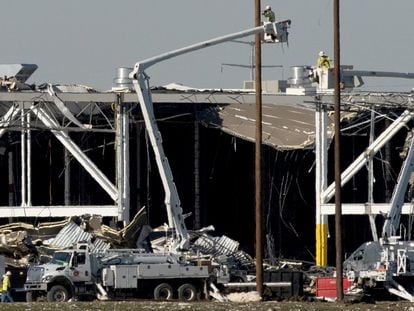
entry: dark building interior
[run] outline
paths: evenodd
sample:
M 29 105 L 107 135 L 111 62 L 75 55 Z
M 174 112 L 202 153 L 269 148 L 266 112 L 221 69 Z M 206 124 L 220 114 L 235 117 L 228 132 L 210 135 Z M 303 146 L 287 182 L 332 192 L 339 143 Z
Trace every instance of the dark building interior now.
M 200 227 L 214 225 L 216 235 L 225 235 L 239 242 L 242 249 L 254 256 L 255 226 L 255 189 L 254 144 L 216 129 L 199 125 L 199 161 Z M 313 149 L 279 150 L 264 145 L 262 154 L 263 166 L 263 217 L 265 245 L 265 257 L 269 259 L 288 258 L 313 262 L 315 258 L 315 158 Z M 195 114 L 193 105 L 160 104 L 155 108 L 166 154 L 169 160 L 184 212 L 193 214 L 186 219 L 187 228 L 194 229 L 195 175 L 195 155 L 194 142 Z M 166 222 L 167 216 L 163 203 L 164 193 L 140 112 L 136 109 L 131 111 L 132 119 L 130 126 L 130 161 L 131 215 L 135 214 L 142 206 L 146 206 L 150 225 L 156 227 Z M 47 130 L 37 129 L 32 132 L 32 166 L 33 172 L 32 205 L 64 204 L 64 148 Z M 402 160 L 395 151 L 402 148 L 407 130 L 402 130 L 397 139 L 393 141 L 374 163 L 376 180 L 374 197 L 377 202 L 389 200 Z M 105 173 L 110 179 L 114 180 L 114 148 L 113 134 L 72 133 L 71 137 Z M 71 204 L 110 204 L 111 200 L 74 159 L 71 163 Z M 367 216 L 343 216 L 343 251 L 348 254 L 363 242 L 372 239 Z M 342 148 L 342 167 L 346 167 L 367 146 L 369 128 L 361 127 L 351 132 L 344 132 L 341 140 Z M 344 187 L 342 197 L 344 202 L 363 202 L 367 200 L 367 172 L 363 170 L 349 183 Z M 7 206 L 9 201 L 8 170 L 7 156 L 0 156 L 0 205 Z M 19 131 L 4 135 L 1 139 L 8 150 L 12 150 L 17 160 L 20 156 Z M 334 264 L 334 216 L 329 216 L 329 264 Z M 15 179 L 13 193 L 16 206 L 18 205 L 20 168 L 16 160 L 13 168 Z M 333 148 L 329 149 L 329 182 L 333 182 Z M 375 125 L 378 133 L 386 126 L 385 122 Z M 34 223 L 49 219 L 18 219 Z M 411 219 L 402 218 L 406 228 L 410 227 Z M 377 224 L 379 229 L 384 217 L 377 216 Z M 359 120 L 368 117 L 360 114 Z

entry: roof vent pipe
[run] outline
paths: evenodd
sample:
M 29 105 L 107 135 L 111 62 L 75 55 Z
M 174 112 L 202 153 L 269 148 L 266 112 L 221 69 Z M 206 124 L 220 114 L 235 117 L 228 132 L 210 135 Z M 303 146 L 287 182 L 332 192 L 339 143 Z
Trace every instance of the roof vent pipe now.
M 114 80 L 115 87 L 122 88 L 133 88 L 132 79 L 129 78 L 129 74 L 133 69 L 134 68 L 124 67 L 118 67 L 116 71 L 116 77 Z
M 292 87 L 307 87 L 311 85 L 312 81 L 311 79 L 312 75 L 312 67 L 308 66 L 293 66 L 291 67 L 292 73 L 292 77 L 288 80 L 288 84 Z

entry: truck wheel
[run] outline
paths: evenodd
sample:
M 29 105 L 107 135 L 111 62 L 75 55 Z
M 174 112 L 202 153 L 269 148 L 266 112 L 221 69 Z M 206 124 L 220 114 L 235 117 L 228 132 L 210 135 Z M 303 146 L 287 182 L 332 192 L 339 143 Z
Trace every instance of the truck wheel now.
M 59 285 L 54 285 L 47 293 L 47 301 L 50 302 L 64 302 L 69 300 L 69 294 L 67 289 L 63 286 Z
M 154 290 L 154 298 L 158 300 L 169 300 L 173 298 L 173 288 L 167 283 L 162 283 L 158 285 L 157 285 Z
M 37 295 L 32 291 L 27 291 L 26 294 L 26 302 L 32 302 L 36 301 L 36 299 Z
M 178 296 L 179 300 L 184 301 L 195 301 L 197 298 L 197 291 L 195 287 L 191 284 L 186 283 L 186 284 L 181 285 L 178 289 Z

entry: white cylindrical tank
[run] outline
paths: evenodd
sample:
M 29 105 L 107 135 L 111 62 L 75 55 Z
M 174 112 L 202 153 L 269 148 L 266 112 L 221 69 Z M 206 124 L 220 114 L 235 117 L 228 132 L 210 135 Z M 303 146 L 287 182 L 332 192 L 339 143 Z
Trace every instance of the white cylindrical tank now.
M 293 66 L 291 67 L 292 77 L 288 80 L 288 84 L 292 87 L 305 87 L 309 86 L 312 82 L 311 78 L 312 76 L 312 68 L 309 66 Z
M 133 88 L 132 79 L 129 78 L 129 74 L 133 69 L 134 68 L 124 67 L 118 67 L 116 71 L 116 77 L 114 80 L 115 87 L 124 88 Z

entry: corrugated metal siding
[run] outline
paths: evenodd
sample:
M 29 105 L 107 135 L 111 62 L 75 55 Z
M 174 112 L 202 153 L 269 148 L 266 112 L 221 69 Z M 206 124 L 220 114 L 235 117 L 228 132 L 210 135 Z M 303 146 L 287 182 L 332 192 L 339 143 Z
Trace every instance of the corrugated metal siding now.
M 231 255 L 237 251 L 239 246 L 239 242 L 233 240 L 225 236 L 217 237 L 213 237 L 206 235 L 204 235 L 195 241 L 194 245 L 202 252 L 206 254 L 210 254 L 214 256 L 223 255 Z
M 87 242 L 91 242 L 93 235 L 89 233 L 84 231 L 74 222 L 71 222 L 63 228 L 56 236 L 55 238 L 44 242 L 44 243 L 54 247 L 61 248 L 68 248 L 72 246 L 76 243 L 82 241 Z M 96 252 L 100 250 L 104 250 L 110 248 L 110 244 L 103 241 L 103 240 L 96 238 L 91 245 L 91 252 Z
M 225 236 L 217 237 L 213 237 L 205 234 L 200 237 L 194 242 L 194 248 L 202 253 L 211 255 L 212 257 L 216 257 L 224 255 L 234 260 L 238 261 L 240 265 L 245 266 L 251 266 L 254 262 L 252 257 L 243 251 L 238 250 L 239 242 L 233 240 Z

